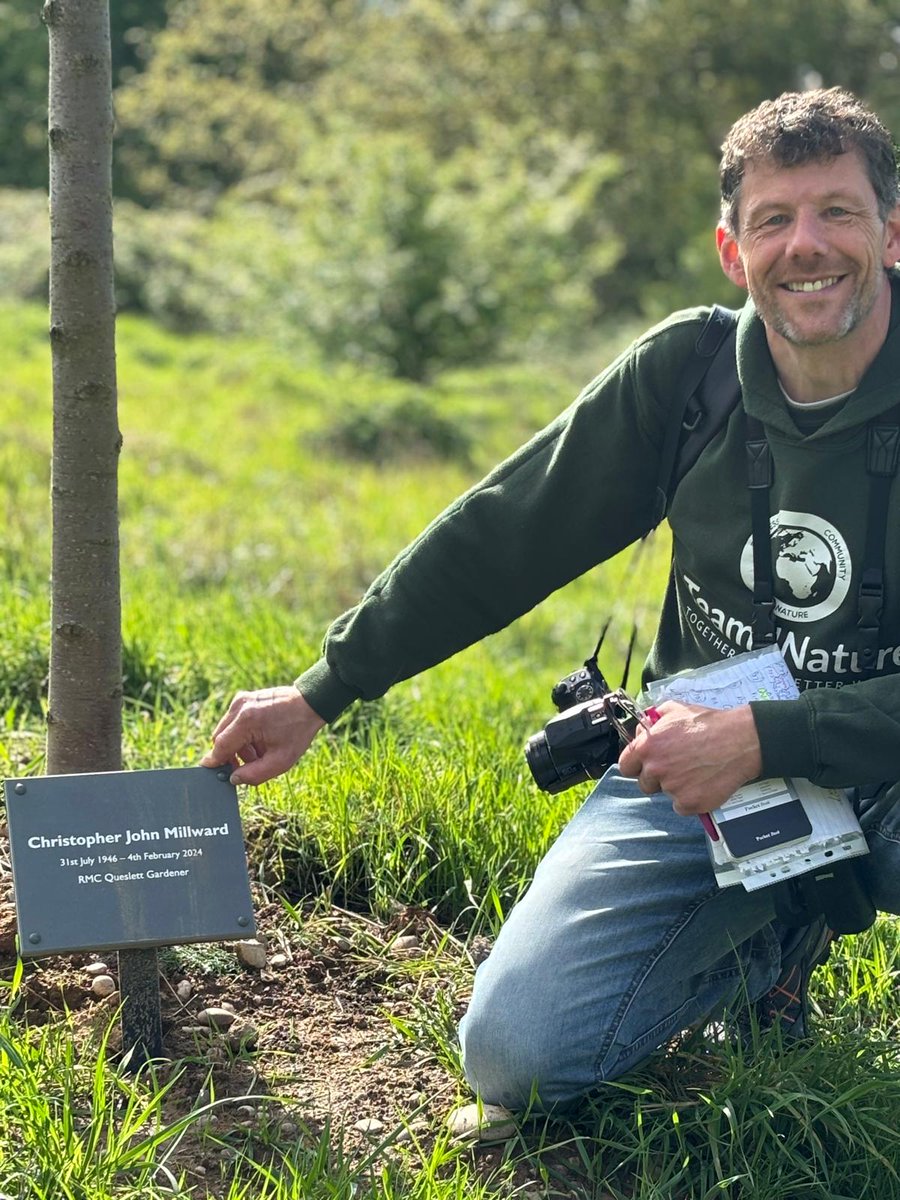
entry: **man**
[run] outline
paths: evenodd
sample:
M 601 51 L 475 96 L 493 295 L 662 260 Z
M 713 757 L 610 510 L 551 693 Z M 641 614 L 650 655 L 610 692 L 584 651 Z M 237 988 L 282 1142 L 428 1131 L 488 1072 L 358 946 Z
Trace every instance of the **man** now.
M 832 89 L 778 97 L 738 120 L 723 146 L 718 252 L 725 275 L 750 294 L 738 324 L 737 361 L 745 413 L 761 422 L 775 471 L 769 493 L 775 583 L 775 636 L 802 691 L 797 700 L 760 702 L 723 712 L 669 701 L 656 724 L 636 737 L 553 845 L 480 969 L 460 1034 L 467 1077 L 484 1101 L 515 1107 L 564 1102 L 626 1071 L 679 1031 L 772 988 L 786 967 L 792 934 L 776 922 L 771 891 L 716 887 L 698 815 L 716 809 L 742 784 L 757 777 L 798 776 L 826 785 L 868 788 L 872 798 L 860 810 L 872 852 L 864 860 L 867 886 L 877 907 L 900 913 L 900 818 L 895 813 L 900 767 L 900 486 L 890 489 L 885 536 L 872 535 L 867 426 L 900 402 L 900 279 L 892 272 L 900 253 L 897 163 L 888 131 L 851 94 Z M 676 314 L 629 347 L 559 418 L 441 515 L 374 583 L 359 605 L 330 627 L 322 659 L 290 686 L 239 695 L 217 727 L 207 765 L 233 762 L 236 782 L 258 783 L 286 770 L 305 752 L 319 728 L 358 697 L 370 698 L 515 619 L 554 590 L 645 534 L 652 525 L 661 449 L 678 398 L 676 384 L 708 314 L 699 308 Z M 744 413 L 739 406 L 678 487 L 669 513 L 675 562 L 645 680 L 728 657 L 751 647 L 753 564 Z M 874 635 L 863 630 L 863 569 L 885 579 Z

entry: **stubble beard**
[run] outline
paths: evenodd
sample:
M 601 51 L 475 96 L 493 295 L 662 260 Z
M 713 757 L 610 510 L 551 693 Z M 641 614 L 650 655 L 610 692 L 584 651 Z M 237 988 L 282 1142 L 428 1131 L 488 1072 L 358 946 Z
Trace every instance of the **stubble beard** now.
M 754 298 L 755 306 L 764 323 L 792 345 L 803 347 L 832 344 L 841 341 L 856 329 L 873 311 L 879 295 L 878 281 L 874 279 L 869 286 L 858 290 L 847 302 L 836 327 L 811 332 L 791 320 L 774 299 L 770 302 L 767 297 Z

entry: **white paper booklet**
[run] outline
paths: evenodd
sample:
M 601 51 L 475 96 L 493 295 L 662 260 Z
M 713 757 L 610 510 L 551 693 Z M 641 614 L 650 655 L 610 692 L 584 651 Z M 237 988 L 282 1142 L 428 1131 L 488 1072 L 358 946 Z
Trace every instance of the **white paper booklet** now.
M 719 833 L 719 840 L 707 839 L 716 880 L 723 887 L 741 883 L 749 892 L 826 865 L 831 861 L 863 855 L 869 850 L 846 792 L 840 789 L 819 787 L 802 778 L 752 781 L 742 787 L 712 815 Z M 724 709 L 756 700 L 794 699 L 800 694 L 778 647 L 767 647 L 651 683 L 640 700 L 647 706 L 671 699 Z

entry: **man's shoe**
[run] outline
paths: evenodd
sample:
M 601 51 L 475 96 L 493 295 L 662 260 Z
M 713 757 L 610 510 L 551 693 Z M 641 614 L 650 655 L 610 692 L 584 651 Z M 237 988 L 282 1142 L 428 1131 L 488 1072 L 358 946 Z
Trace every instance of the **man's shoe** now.
M 782 943 L 782 970 L 773 987 L 755 1002 L 753 1008 L 759 1028 L 764 1031 L 779 1025 L 784 1038 L 790 1041 L 808 1037 L 808 989 L 813 970 L 827 961 L 835 935 L 822 917 L 812 924 L 798 929 L 787 928 Z

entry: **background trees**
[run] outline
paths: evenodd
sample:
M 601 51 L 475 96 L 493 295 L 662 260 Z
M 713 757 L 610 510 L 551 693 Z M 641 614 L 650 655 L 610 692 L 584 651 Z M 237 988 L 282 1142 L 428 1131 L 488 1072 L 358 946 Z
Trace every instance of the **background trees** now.
M 255 332 L 416 378 L 444 364 L 583 339 L 598 320 L 624 316 L 655 317 L 681 304 L 737 298 L 718 271 L 709 236 L 717 205 L 715 170 L 720 140 L 733 119 L 754 102 L 785 89 L 844 83 L 871 101 L 894 128 L 900 127 L 900 21 L 891 0 L 803 0 L 777 7 L 736 0 L 725 9 L 711 0 L 214 0 L 128 0 L 114 6 L 118 297 L 120 306 L 143 309 L 175 327 Z M 43 180 L 44 49 L 30 0 L 6 0 L 0 31 L 0 78 L 19 118 L 3 123 L 1 185 L 31 190 Z M 45 287 L 42 251 L 32 249 L 42 218 L 39 197 L 0 193 L 0 275 L 22 295 Z

